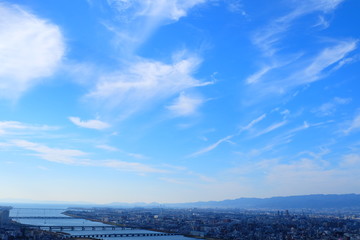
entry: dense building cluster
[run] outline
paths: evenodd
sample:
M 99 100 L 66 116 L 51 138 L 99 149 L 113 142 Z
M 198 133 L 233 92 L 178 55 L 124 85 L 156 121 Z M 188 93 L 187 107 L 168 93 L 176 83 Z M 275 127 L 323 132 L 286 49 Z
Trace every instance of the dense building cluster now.
M 148 209 L 137 208 L 135 209 L 100 209 L 68 211 L 69 214 L 76 215 L 83 218 L 91 219 L 131 227 L 176 233 L 189 236 L 195 236 L 210 239 L 234 240 L 237 239 L 245 240 L 250 239 L 254 240 L 281 239 L 287 240 L 294 239 L 299 240 L 303 239 L 350 240 L 360 240 L 360 215 L 353 212 L 347 214 L 321 213 L 278 211 L 251 211 L 229 210 L 189 209 L 164 209 L 160 208 Z

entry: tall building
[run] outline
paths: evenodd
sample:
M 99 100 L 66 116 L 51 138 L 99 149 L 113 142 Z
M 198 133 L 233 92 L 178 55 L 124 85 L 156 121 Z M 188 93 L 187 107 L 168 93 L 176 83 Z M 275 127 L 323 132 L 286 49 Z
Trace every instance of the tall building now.
M 9 214 L 11 207 L 1 207 L 0 205 L 0 227 L 1 227 L 5 226 L 9 224 L 11 220 L 9 216 Z

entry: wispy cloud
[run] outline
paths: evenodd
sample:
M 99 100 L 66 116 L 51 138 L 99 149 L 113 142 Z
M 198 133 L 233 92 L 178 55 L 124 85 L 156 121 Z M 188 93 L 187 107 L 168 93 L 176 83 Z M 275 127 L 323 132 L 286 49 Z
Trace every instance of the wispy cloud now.
M 360 114 L 357 114 L 352 121 L 351 121 L 349 125 L 344 131 L 345 134 L 348 134 L 354 131 L 356 131 L 360 129 Z
M 264 119 L 265 119 L 266 115 L 267 114 L 264 114 L 262 115 L 257 118 L 253 120 L 247 125 L 243 127 L 240 128 L 240 131 L 249 130 L 256 124 Z
M 95 88 L 87 95 L 87 99 L 93 99 L 111 109 L 116 108 L 122 113 L 122 117 L 128 116 L 149 106 L 156 103 L 160 100 L 163 100 L 180 93 L 188 89 L 212 84 L 212 82 L 202 82 L 191 75 L 195 72 L 201 61 L 198 57 L 193 56 L 187 57 L 182 55 L 171 64 L 166 64 L 158 61 L 154 61 L 146 59 L 139 59 L 128 66 L 121 71 L 112 73 L 102 77 L 97 84 Z
M 20 148 L 33 152 L 31 155 L 36 156 L 47 161 L 62 164 L 81 166 L 107 167 L 122 171 L 140 173 L 138 174 L 155 173 L 165 173 L 168 171 L 161 169 L 155 168 L 151 166 L 142 163 L 117 160 L 93 160 L 88 158 L 88 153 L 79 150 L 73 149 L 68 149 L 52 148 L 45 145 L 28 141 L 22 140 L 13 140 L 9 143 L 14 146 Z
M 209 146 L 202 149 L 189 155 L 189 157 L 195 157 L 203 154 L 213 150 L 218 147 L 218 146 L 224 142 L 228 142 L 231 143 L 231 141 L 230 141 L 233 137 L 237 136 L 243 132 L 243 131 L 247 131 L 251 129 L 254 125 L 263 120 L 266 116 L 266 114 L 264 114 L 251 121 L 250 123 L 243 127 L 240 127 L 240 128 L 237 133 L 233 134 L 235 135 L 230 135 L 225 137 L 210 145 Z
M 55 130 L 59 128 L 54 126 L 40 125 L 36 125 L 24 123 L 16 121 L 0 121 L 0 135 L 17 135 L 22 134 L 22 135 L 30 133 L 36 131 L 44 131 Z
M 97 148 L 112 152 L 120 152 L 125 154 L 133 158 L 140 159 L 146 159 L 149 158 L 145 156 L 145 155 L 137 153 L 133 153 L 127 152 L 123 150 L 116 147 L 111 146 L 104 144 L 100 144 L 102 145 L 97 145 L 96 148 Z
M 199 107 L 203 104 L 205 100 L 199 96 L 195 97 L 186 95 L 184 93 L 180 93 L 180 95 L 175 101 L 173 104 L 167 107 L 172 113 L 173 115 L 178 116 L 188 116 L 196 114 Z
M 297 81 L 294 84 L 298 85 L 301 84 L 313 82 L 318 80 L 322 78 L 327 73 L 326 69 L 332 65 L 339 62 L 346 57 L 346 55 L 353 51 L 357 48 L 357 40 L 350 39 L 352 40 L 342 41 L 338 42 L 337 44 L 331 47 L 326 48 L 319 53 L 311 62 L 311 64 L 301 71 L 295 74 L 296 75 L 292 78 Z
M 160 0 L 149 1 L 137 0 L 132 1 L 114 0 L 108 0 L 107 2 L 111 8 L 115 10 L 115 17 L 111 20 L 114 22 L 107 22 L 106 25 L 110 30 L 114 32 L 119 46 L 124 50 L 132 52 L 140 45 L 148 39 L 156 29 L 163 25 L 178 21 L 180 18 L 185 17 L 190 9 L 202 3 L 206 2 L 206 0 L 166 0 L 168 1 Z
M 322 49 L 317 55 L 310 57 L 297 58 L 295 62 L 278 68 L 270 69 L 271 74 L 268 76 L 261 76 L 262 78 L 258 78 L 249 88 L 253 90 L 258 91 L 263 95 L 272 94 L 282 94 L 297 87 L 315 82 L 324 78 L 344 65 L 342 63 L 350 53 L 357 49 L 358 40 L 350 39 L 351 40 L 337 41 L 335 45 Z M 297 70 L 293 70 L 296 65 Z
M 250 75 L 244 82 L 249 85 L 249 91 L 257 91 L 260 98 L 269 94 L 283 94 L 299 86 L 311 83 L 317 81 L 326 77 L 333 72 L 339 69 L 346 63 L 354 61 L 348 55 L 357 49 L 357 39 L 336 40 L 332 40 L 333 44 L 320 50 L 317 55 L 309 54 L 309 50 L 297 49 L 291 53 L 285 51 L 287 43 L 285 40 L 294 22 L 308 14 L 317 13 L 321 14 L 319 19 L 323 21 L 317 24 L 325 25 L 330 23 L 324 21 L 325 15 L 335 10 L 344 0 L 335 0 L 331 1 L 323 0 L 319 1 L 313 0 L 307 0 L 305 1 L 298 1 L 292 2 L 293 6 L 289 13 L 275 19 L 265 26 L 255 31 L 252 37 L 253 44 L 259 48 L 262 54 L 260 62 L 266 62 L 269 64 L 264 64 L 258 71 Z M 309 25 L 309 28 L 314 26 Z
M 320 116 L 328 116 L 333 115 L 336 111 L 339 105 L 349 104 L 348 103 L 352 100 L 349 98 L 344 98 L 336 97 L 330 101 L 323 104 L 314 110 L 314 112 L 318 114 Z
M 334 10 L 343 0 L 318 0 L 307 0 L 303 1 L 295 1 L 294 4 L 295 5 L 294 9 L 287 14 L 274 20 L 268 25 L 259 31 L 256 32 L 253 37 L 253 43 L 260 48 L 265 56 L 272 56 L 278 52 L 277 45 L 281 40 L 286 32 L 291 26 L 294 21 L 299 18 L 310 13 L 317 12 L 327 13 Z
M 287 123 L 287 121 L 284 121 L 276 123 L 272 125 L 271 125 L 257 133 L 255 136 L 256 137 L 266 134 L 275 130 L 283 126 Z
M 86 153 L 78 150 L 70 149 L 63 149 L 51 148 L 44 145 L 23 140 L 14 140 L 10 142 L 12 143 L 18 147 L 35 152 L 34 156 L 37 156 L 45 160 L 52 162 L 60 163 L 65 164 L 86 165 L 89 164 L 89 161 L 85 159 L 79 158 L 84 156 L 88 154 Z
M 95 146 L 100 149 L 102 149 L 108 151 L 114 152 L 121 151 L 121 150 L 115 147 L 104 144 L 99 145 Z
M 69 120 L 76 125 L 80 127 L 94 129 L 98 130 L 102 130 L 110 127 L 110 124 L 107 123 L 96 119 L 91 120 L 83 121 L 78 117 L 69 117 Z
M 247 14 L 245 10 L 244 11 L 244 7 L 241 0 L 228 0 L 224 2 L 227 4 L 227 8 L 230 12 L 239 13 L 244 16 L 247 16 Z
M 120 66 L 116 69 L 103 71 L 99 76 L 94 86 L 85 97 L 89 101 L 95 101 L 101 109 L 115 110 L 121 120 L 145 109 L 150 109 L 161 101 L 166 101 L 180 94 L 179 99 L 170 108 L 176 116 L 187 116 L 193 114 L 203 101 L 199 98 L 182 95 L 181 93 L 194 88 L 207 85 L 213 83 L 198 80 L 194 76 L 203 59 L 197 54 L 188 52 L 183 49 L 174 53 L 171 61 L 162 61 L 141 57 L 137 54 L 137 49 L 159 28 L 164 25 L 173 23 L 186 16 L 190 10 L 199 5 L 206 2 L 206 0 L 171 0 L 167 1 L 161 0 L 150 1 L 136 0 L 132 1 L 114 0 L 109 0 L 105 3 L 100 1 L 91 2 L 92 6 L 102 5 L 110 18 L 103 20 L 104 26 L 113 33 L 115 46 L 114 51 L 118 53 Z M 170 104 L 164 102 L 165 106 Z
M 217 148 L 220 144 L 224 142 L 228 142 L 230 139 L 234 137 L 234 135 L 231 135 L 227 136 L 219 140 L 213 144 L 198 151 L 189 155 L 189 157 L 195 157 L 203 154 L 213 150 L 213 149 Z
M 60 65 L 65 52 L 65 43 L 61 32 L 58 26 L 34 15 L 17 5 L 12 5 L 4 3 L 0 3 L 0 89 L 0 97 L 14 100 L 27 90 L 40 82 L 42 78 L 51 76 L 57 69 Z

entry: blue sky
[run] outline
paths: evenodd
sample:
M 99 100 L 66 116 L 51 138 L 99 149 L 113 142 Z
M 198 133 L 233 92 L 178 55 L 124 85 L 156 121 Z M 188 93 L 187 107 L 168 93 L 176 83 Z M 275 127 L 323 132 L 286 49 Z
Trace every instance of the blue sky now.
M 322 193 L 326 194 L 360 193 L 360 101 L 359 0 L 291 0 L 287 1 L 239 0 L 73 0 L 51 1 L 1 0 L 0 5 L 0 176 L 1 187 L 0 200 L 81 201 L 99 203 L 122 202 L 180 202 L 218 200 L 246 197 L 266 197 Z

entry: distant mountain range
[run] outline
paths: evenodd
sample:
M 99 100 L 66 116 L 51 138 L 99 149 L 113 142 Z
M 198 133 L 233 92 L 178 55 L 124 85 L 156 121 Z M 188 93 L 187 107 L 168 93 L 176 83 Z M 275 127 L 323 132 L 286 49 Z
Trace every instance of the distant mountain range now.
M 169 204 L 149 203 L 151 204 L 142 203 L 136 203 L 132 204 L 124 203 L 113 203 L 106 206 L 112 207 L 158 207 L 160 206 L 170 208 L 221 208 L 252 209 L 356 209 L 360 209 L 360 194 L 330 194 L 328 195 L 319 194 L 315 195 L 292 196 L 282 197 L 260 198 L 240 198 L 232 200 L 217 201 L 199 202 Z
M 356 208 L 360 209 L 360 194 L 343 194 L 339 195 L 335 194 L 326 195 L 320 194 L 315 195 L 292 196 L 284 197 L 258 198 L 240 198 L 232 200 L 202 202 L 200 202 L 177 204 L 168 204 L 165 206 L 172 207 L 187 207 L 210 208 L 228 208 L 251 209 L 326 209 L 335 209 Z
M 356 209 L 360 210 L 360 194 L 330 194 L 326 195 L 322 194 L 317 194 L 315 195 L 289 196 L 283 197 L 259 198 L 241 198 L 230 200 L 217 201 L 199 202 L 162 204 L 154 202 L 155 203 L 120 203 L 118 202 L 104 205 L 81 202 L 38 202 L 12 201 L 8 198 L 7 201 L 0 201 L 0 205 L 7 205 L 17 207 L 26 207 L 33 206 L 37 207 L 52 206 L 88 208 L 89 207 L 108 207 L 131 208 L 135 207 L 152 208 L 156 207 L 171 208 L 199 208 L 244 209 L 322 209 L 331 209 L 335 210 L 340 209 Z

